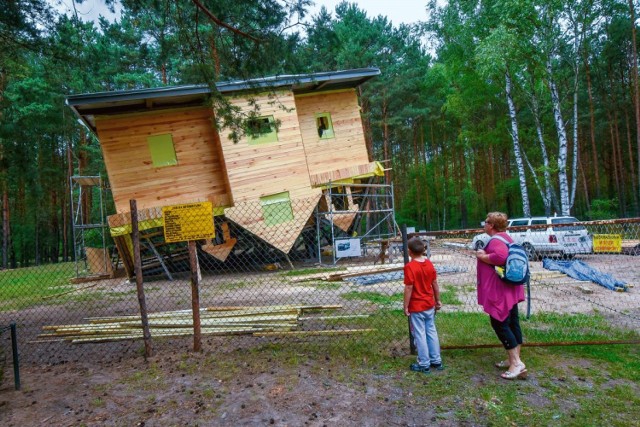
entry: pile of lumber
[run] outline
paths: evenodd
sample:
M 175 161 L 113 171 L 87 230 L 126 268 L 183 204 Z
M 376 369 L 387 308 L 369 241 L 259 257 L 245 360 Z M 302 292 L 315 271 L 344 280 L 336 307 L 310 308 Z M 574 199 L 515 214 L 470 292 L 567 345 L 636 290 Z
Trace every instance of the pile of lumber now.
M 320 280 L 332 282 L 339 281 L 349 278 L 377 274 L 381 274 L 389 272 L 402 271 L 404 267 L 404 264 L 392 264 L 373 266 L 349 267 L 346 271 L 324 272 L 312 274 L 292 278 L 288 281 L 295 283 Z
M 340 309 L 340 305 L 328 305 L 324 306 L 274 306 L 252 307 L 213 307 L 201 309 L 200 313 L 201 335 L 239 335 L 244 334 L 258 336 L 285 335 L 336 335 L 350 333 L 369 332 L 373 329 L 347 329 L 311 330 L 304 327 L 306 322 L 323 320 L 367 317 L 362 315 L 332 316 L 302 316 L 307 314 Z M 88 323 L 67 325 L 52 325 L 43 327 L 44 333 L 37 336 L 39 341 L 52 341 L 65 340 L 77 344 L 143 339 L 142 321 L 139 315 L 114 317 L 98 317 L 86 319 Z M 193 316 L 191 310 L 172 311 L 152 313 L 148 315 L 149 328 L 152 337 L 172 337 L 193 335 Z

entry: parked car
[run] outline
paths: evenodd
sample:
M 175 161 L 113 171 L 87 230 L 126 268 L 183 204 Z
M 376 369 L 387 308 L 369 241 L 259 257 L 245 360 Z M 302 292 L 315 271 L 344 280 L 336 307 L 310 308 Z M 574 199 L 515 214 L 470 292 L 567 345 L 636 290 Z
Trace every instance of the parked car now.
M 559 227 L 560 224 L 569 224 L 579 222 L 575 217 L 563 216 L 549 217 L 514 218 L 508 220 L 507 233 L 512 237 L 514 241 L 522 245 L 528 253 L 530 259 L 534 259 L 541 255 L 556 254 L 563 256 L 569 256 L 592 253 L 593 249 L 592 237 L 584 226 L 578 224 L 570 226 Z M 485 233 L 474 236 L 470 246 L 475 250 L 483 249 L 491 238 Z M 530 226 L 535 225 L 546 225 L 548 226 L 534 229 L 508 230 L 513 227 Z

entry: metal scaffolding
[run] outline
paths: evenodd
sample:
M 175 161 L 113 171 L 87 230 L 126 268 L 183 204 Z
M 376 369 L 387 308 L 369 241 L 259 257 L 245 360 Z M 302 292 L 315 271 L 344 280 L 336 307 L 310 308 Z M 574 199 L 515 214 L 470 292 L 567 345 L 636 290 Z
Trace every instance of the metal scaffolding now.
M 338 184 L 332 185 L 330 182 L 324 194 L 324 209 L 316 209 L 316 227 L 318 260 L 322 261 L 322 245 L 323 237 L 331 243 L 332 263 L 335 264 L 342 258 L 365 256 L 370 248 L 377 247 L 383 252 L 391 249 L 394 239 L 399 238 L 399 230 L 395 221 L 394 199 L 393 185 L 364 183 L 360 184 Z M 323 228 L 328 228 L 329 233 L 326 232 Z
M 76 266 L 76 276 L 81 277 L 112 274 L 110 257 L 106 245 L 107 225 L 105 221 L 104 192 L 101 176 L 71 176 L 70 181 L 70 192 L 73 237 L 74 245 L 74 255 Z

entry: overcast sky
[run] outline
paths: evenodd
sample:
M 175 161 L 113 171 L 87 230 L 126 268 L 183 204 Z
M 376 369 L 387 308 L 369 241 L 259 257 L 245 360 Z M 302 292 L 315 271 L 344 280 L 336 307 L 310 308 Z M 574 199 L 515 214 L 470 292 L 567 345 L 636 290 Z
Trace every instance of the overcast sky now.
M 424 21 L 427 17 L 425 9 L 428 0 L 350 0 L 350 3 L 357 3 L 359 7 L 367 12 L 367 16 L 371 18 L 381 15 L 387 16 L 392 22 L 396 26 L 402 23 L 412 23 L 418 21 Z M 76 4 L 76 8 L 81 19 L 88 21 L 95 20 L 100 14 L 110 19 L 114 17 L 108 10 L 104 4 L 104 0 L 86 0 L 81 4 Z M 325 6 L 330 12 L 334 12 L 336 5 L 342 0 L 316 0 L 316 5 L 310 9 L 311 15 L 316 15 L 320 10 L 321 6 Z M 54 4 L 59 3 L 59 10 L 65 12 L 72 13 L 73 9 L 72 0 L 48 0 Z
M 410 24 L 419 21 L 425 21 L 427 17 L 426 12 L 426 6 L 429 0 L 348 0 L 349 2 L 358 4 L 358 7 L 366 11 L 369 18 L 372 18 L 381 15 L 387 16 L 392 22 L 396 26 L 402 23 Z M 335 11 L 335 6 L 343 0 L 316 0 L 316 6 L 310 10 L 313 16 L 318 13 L 323 5 L 331 12 Z

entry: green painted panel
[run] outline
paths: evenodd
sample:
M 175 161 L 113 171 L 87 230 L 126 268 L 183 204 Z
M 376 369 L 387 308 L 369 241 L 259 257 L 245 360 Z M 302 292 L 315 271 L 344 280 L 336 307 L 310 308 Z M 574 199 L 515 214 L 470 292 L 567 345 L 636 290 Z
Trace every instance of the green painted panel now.
M 176 165 L 178 164 L 171 134 L 164 134 L 162 135 L 156 135 L 147 137 L 148 144 L 151 154 L 152 161 L 154 167 L 163 167 Z
M 294 217 L 291 206 L 290 198 L 288 191 L 267 196 L 260 198 L 263 215 L 266 225 L 271 226 L 292 221 Z
M 263 116 L 249 121 L 249 127 L 256 133 L 255 137 L 248 136 L 248 140 L 249 144 L 260 144 L 273 142 L 277 142 L 278 140 L 274 117 L 272 116 Z

